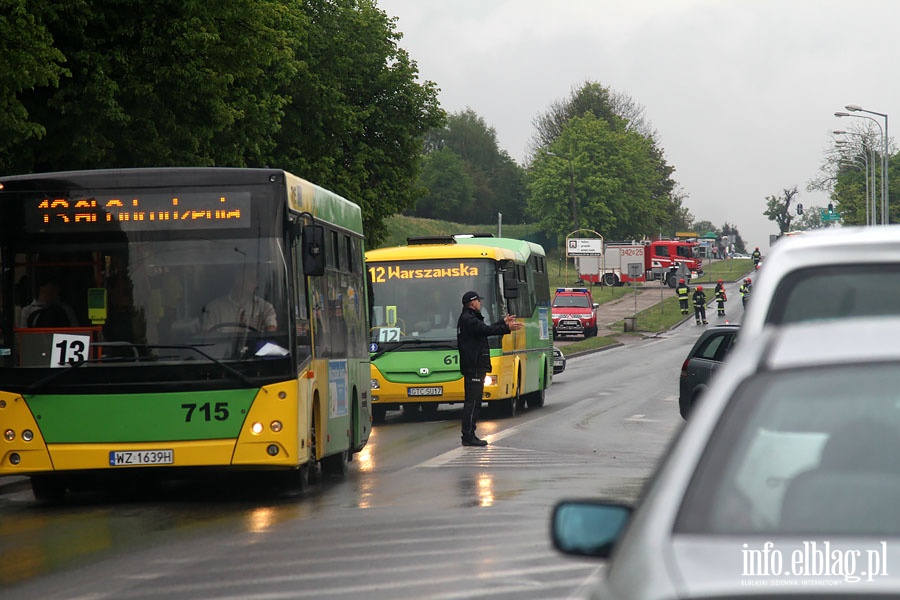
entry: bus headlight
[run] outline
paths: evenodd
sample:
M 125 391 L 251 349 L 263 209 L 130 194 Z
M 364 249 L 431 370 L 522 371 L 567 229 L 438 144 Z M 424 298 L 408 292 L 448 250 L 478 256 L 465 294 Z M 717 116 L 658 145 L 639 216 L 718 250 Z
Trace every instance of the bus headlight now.
M 283 428 L 283 425 L 281 421 L 275 420 L 270 424 L 270 428 L 272 432 L 277 433 L 281 432 Z
M 497 375 L 491 374 L 486 374 L 484 381 L 484 386 L 496 386 L 498 381 Z
M 372 380 L 371 378 L 371 389 L 380 389 L 380 385 L 378 380 L 373 378 Z
M 264 429 L 264 427 L 262 423 L 258 422 L 254 422 L 251 426 L 251 431 L 254 435 L 258 435 L 261 434 Z
M 11 429 L 8 429 L 4 431 L 4 439 L 9 442 L 13 441 L 14 440 L 16 436 L 15 432 Z
M 24 441 L 29 442 L 33 440 L 34 436 L 33 432 L 31 430 L 27 429 L 22 432 L 22 437 Z

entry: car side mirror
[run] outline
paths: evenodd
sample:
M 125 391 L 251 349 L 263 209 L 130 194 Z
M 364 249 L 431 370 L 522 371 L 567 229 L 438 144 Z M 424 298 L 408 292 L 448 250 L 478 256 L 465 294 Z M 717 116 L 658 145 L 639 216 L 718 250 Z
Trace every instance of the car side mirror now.
M 551 535 L 554 548 L 563 553 L 571 555 L 604 558 L 608 558 L 630 519 L 633 509 L 626 505 L 585 500 L 559 502 L 554 508 L 551 519 Z

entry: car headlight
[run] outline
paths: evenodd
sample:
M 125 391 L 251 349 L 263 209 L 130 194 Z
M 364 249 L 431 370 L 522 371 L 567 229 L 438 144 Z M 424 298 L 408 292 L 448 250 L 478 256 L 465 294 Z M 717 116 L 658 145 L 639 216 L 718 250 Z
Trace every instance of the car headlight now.
M 378 380 L 373 378 L 371 380 L 371 389 L 380 389 L 380 384 Z

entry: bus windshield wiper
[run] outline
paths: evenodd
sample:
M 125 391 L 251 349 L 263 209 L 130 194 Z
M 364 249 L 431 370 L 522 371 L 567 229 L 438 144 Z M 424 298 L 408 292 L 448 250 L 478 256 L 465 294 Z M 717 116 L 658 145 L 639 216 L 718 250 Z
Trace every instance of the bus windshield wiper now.
M 205 352 L 200 349 L 199 345 L 138 345 L 134 347 L 142 347 L 148 349 L 159 349 L 188 350 L 194 351 L 215 364 L 221 367 L 234 376 L 249 387 L 255 387 L 256 384 L 248 377 L 236 369 Z
M 135 344 L 128 342 L 106 342 L 101 345 L 108 347 L 124 347 L 133 349 L 135 353 L 135 358 L 139 363 L 141 358 L 137 353 L 137 349 L 157 349 L 190 350 L 199 354 L 221 368 L 249 387 L 257 386 L 249 377 L 229 365 L 201 350 L 199 346 L 189 345 L 159 345 Z M 70 368 L 61 368 L 47 376 L 33 383 L 26 388 L 24 393 L 33 395 L 48 384 L 67 373 L 87 363 L 101 362 L 94 359 L 70 363 Z M 124 356 L 119 360 L 125 360 Z
M 428 344 L 430 348 L 455 348 L 455 346 L 450 340 L 431 340 L 419 338 L 412 338 L 396 342 L 388 342 L 393 345 L 389 347 L 386 346 L 381 348 L 376 352 L 370 356 L 370 361 L 374 361 L 386 353 L 395 351 L 404 346 L 411 344 L 417 345 Z

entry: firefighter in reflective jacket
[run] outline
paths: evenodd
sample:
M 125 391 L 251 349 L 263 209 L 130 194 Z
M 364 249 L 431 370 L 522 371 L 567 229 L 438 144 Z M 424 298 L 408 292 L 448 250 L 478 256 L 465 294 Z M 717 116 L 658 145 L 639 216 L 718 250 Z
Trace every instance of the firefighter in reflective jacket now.
M 707 324 L 706 313 L 705 311 L 706 307 L 706 296 L 703 290 L 702 286 L 697 286 L 692 296 L 696 322 L 696 324 Z
M 690 290 L 689 286 L 687 286 L 684 279 L 680 279 L 676 288 L 676 295 L 677 295 L 682 315 L 688 315 L 689 313 L 688 305 Z
M 747 300 L 749 299 L 752 287 L 752 280 L 749 278 L 745 278 L 742 284 L 739 289 L 742 297 L 742 306 L 746 307 Z
M 759 268 L 759 264 L 761 260 L 761 253 L 758 247 L 755 248 L 751 255 L 755 268 L 757 269 Z
M 727 301 L 727 297 L 722 279 L 719 279 L 714 290 L 714 296 L 717 303 L 717 316 L 725 316 L 725 302 Z

